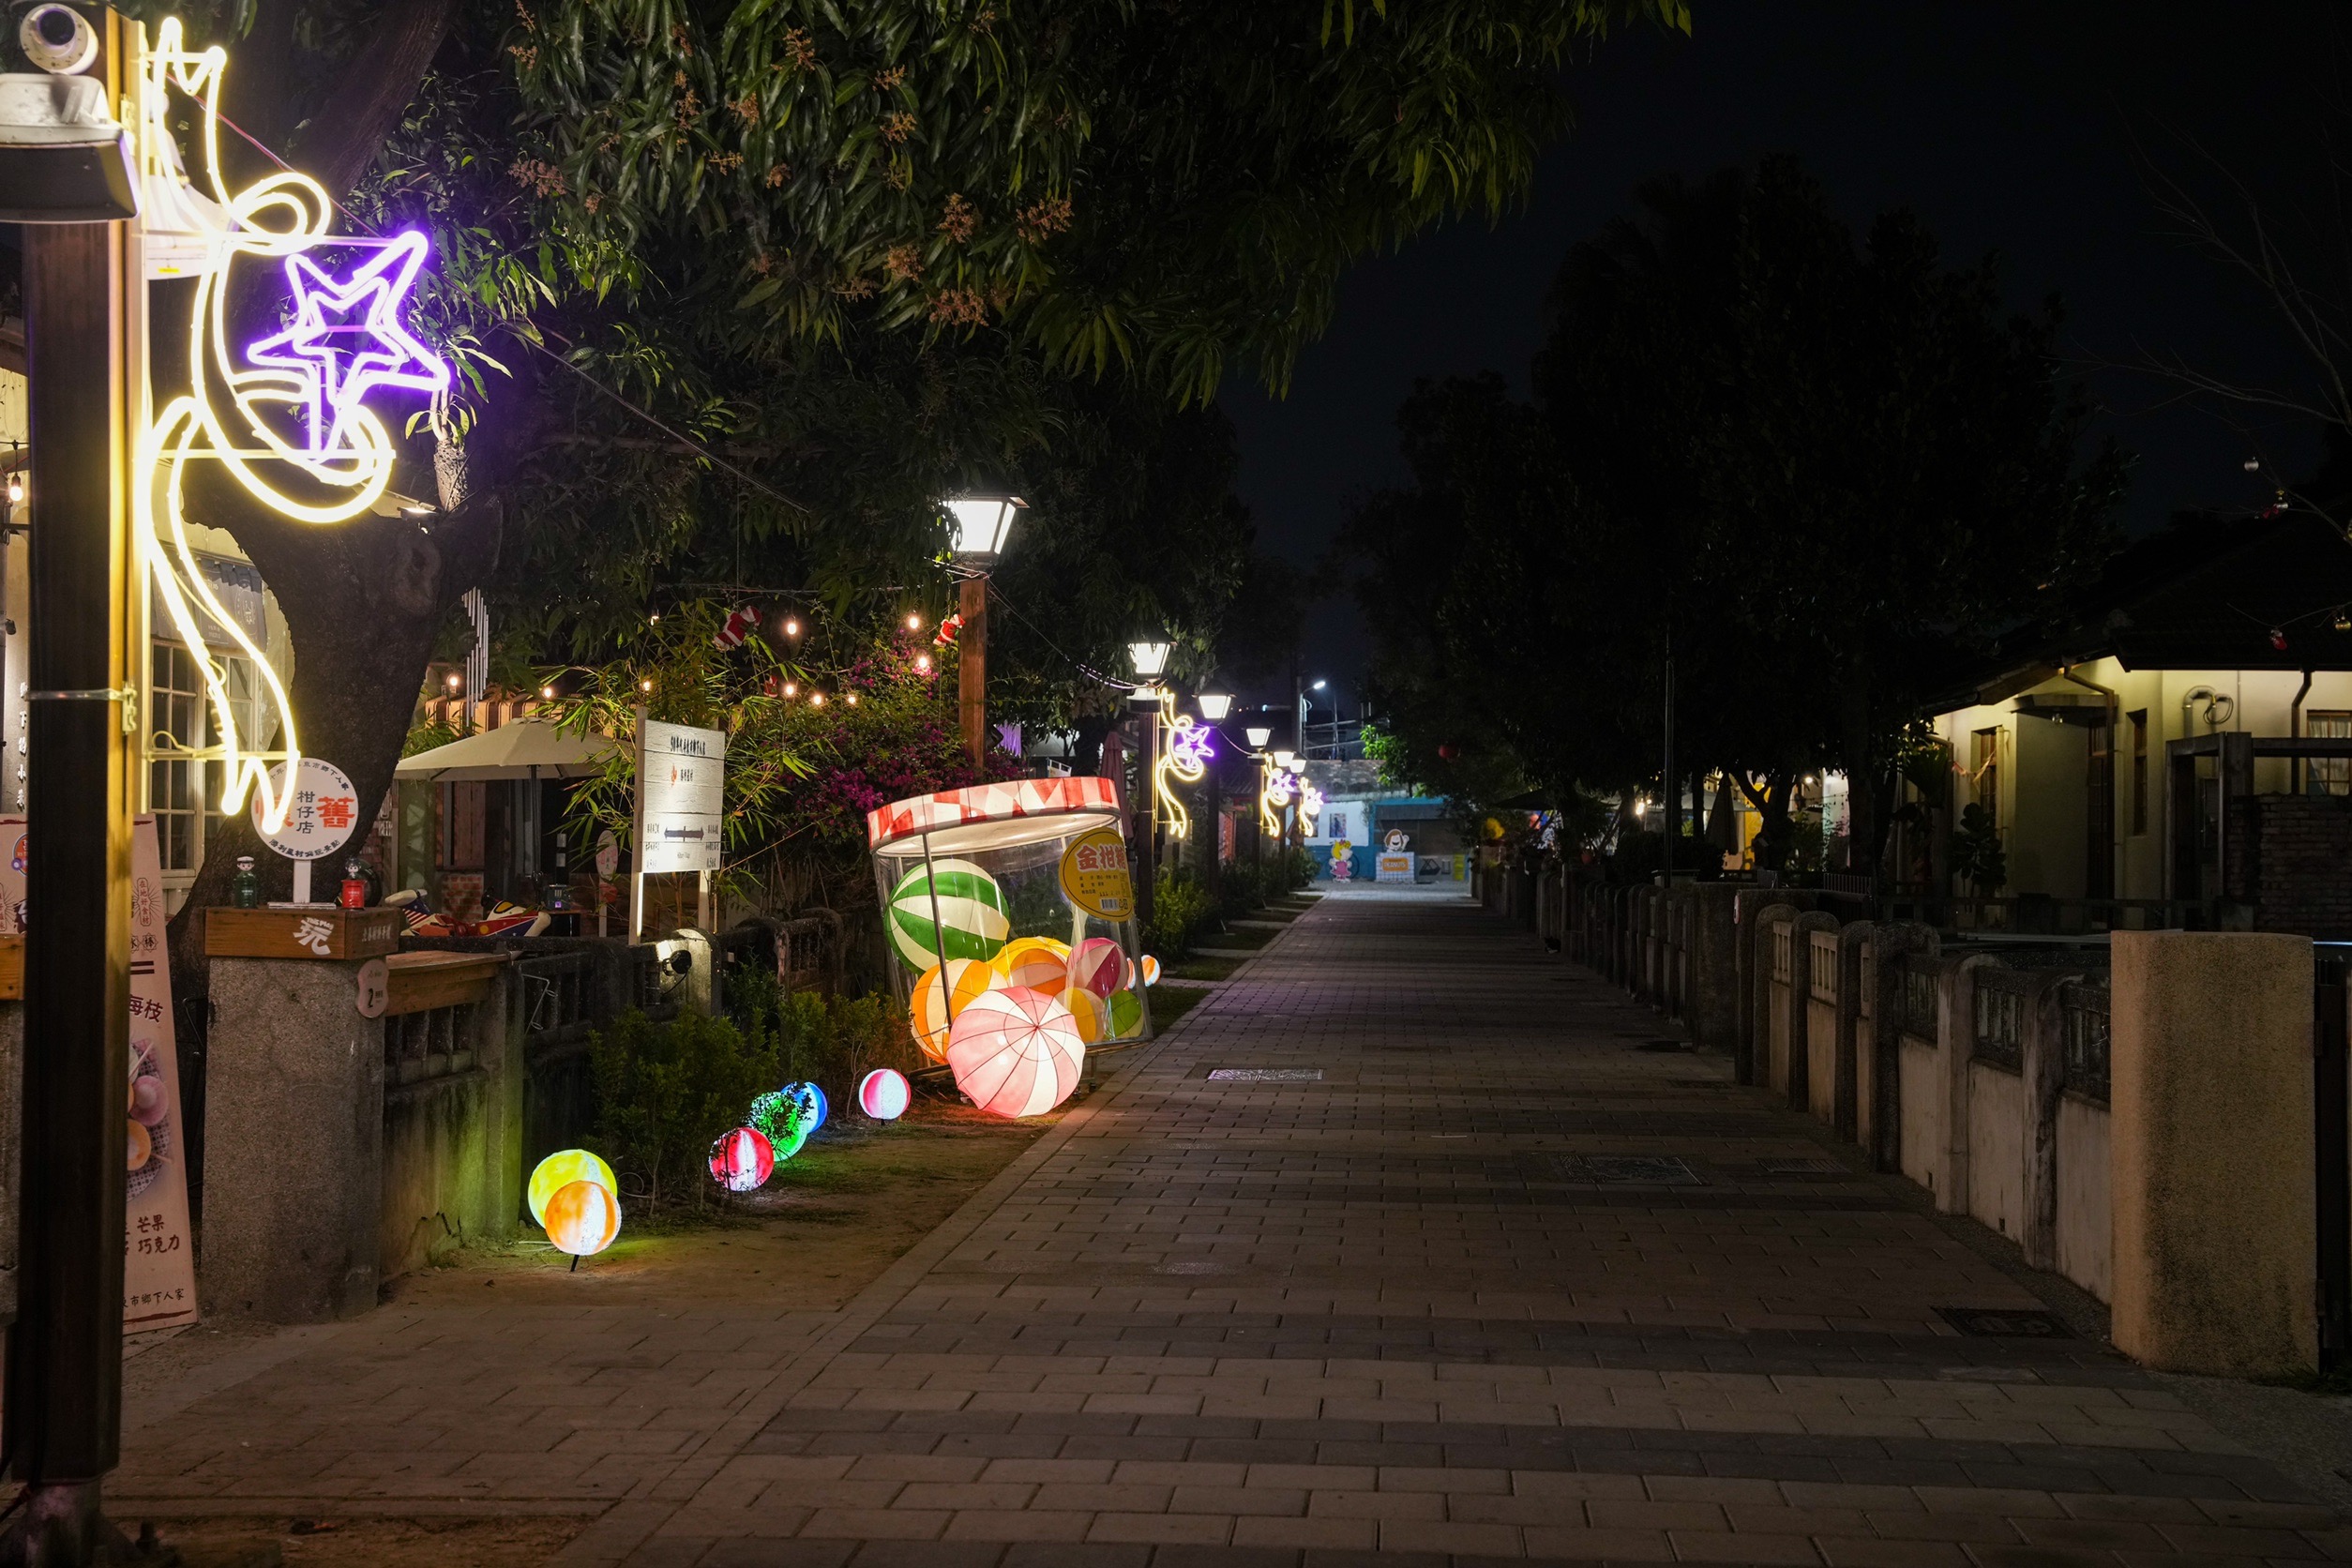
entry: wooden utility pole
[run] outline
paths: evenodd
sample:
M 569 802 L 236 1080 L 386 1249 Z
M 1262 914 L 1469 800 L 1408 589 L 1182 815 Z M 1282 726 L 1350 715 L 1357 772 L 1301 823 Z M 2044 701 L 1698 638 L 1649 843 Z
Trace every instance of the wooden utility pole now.
M 958 703 L 961 733 L 970 761 L 976 770 L 983 766 L 987 753 L 986 675 L 988 579 L 983 572 L 964 576 L 958 586 L 958 612 L 962 622 L 957 636 L 958 654 Z
M 8 1336 L 5 1445 L 12 1473 L 27 1488 L 0 1548 L 0 1561 L 45 1564 L 94 1563 L 114 1534 L 98 1515 L 101 1480 L 118 1463 L 126 1201 L 125 1085 L 128 1078 L 131 776 L 128 755 L 136 682 L 124 641 L 132 618 L 129 480 L 135 390 L 147 373 L 134 306 L 144 295 L 136 246 L 126 223 L 27 223 L 22 228 L 31 445 L 30 623 L 27 917 L 18 1316 Z M 103 54 L 91 70 L 121 102 L 123 27 L 111 12 L 91 7 Z

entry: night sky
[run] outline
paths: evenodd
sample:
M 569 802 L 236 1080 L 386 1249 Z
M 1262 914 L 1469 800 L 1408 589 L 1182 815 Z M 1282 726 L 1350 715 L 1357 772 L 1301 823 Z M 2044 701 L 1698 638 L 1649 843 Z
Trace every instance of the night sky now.
M 2299 383 L 2305 370 L 2252 291 L 2165 235 L 2134 156 L 2192 173 L 2190 139 L 2282 201 L 2325 197 L 2322 165 L 2303 129 L 2344 60 L 2340 7 L 2324 4 L 2139 5 L 1695 0 L 1696 37 L 1672 39 L 1645 29 L 1609 40 L 1567 77 L 1579 124 L 1545 158 L 1528 206 L 1500 226 L 1460 225 L 1360 265 L 1347 279 L 1332 331 L 1303 357 L 1287 399 L 1229 383 L 1220 401 L 1241 431 L 1243 489 L 1266 546 L 1304 565 L 1319 556 L 1356 493 L 1402 479 L 1393 417 L 1416 378 L 1500 370 L 1523 391 L 1528 361 L 1544 334 L 1543 296 L 1566 249 L 1630 211 L 1633 188 L 1660 172 L 1695 175 L 1779 151 L 1799 155 L 1859 232 L 1877 211 L 1906 205 L 1922 215 L 1956 264 L 1997 251 L 2012 303 L 2030 309 L 2054 290 L 2065 299 L 2067 353 L 2084 361 L 2100 424 L 2138 458 L 2124 525 L 2141 534 L 2181 507 L 2244 507 L 2264 496 L 2240 465 L 2255 445 L 2289 475 L 2315 461 L 2316 434 L 2284 421 L 2247 430 L 2240 413 L 2178 405 L 2176 387 L 2109 368 L 2160 351 L 2248 379 Z M 1337 595 L 1310 618 L 1304 658 L 1346 704 L 1366 651 L 1354 604 Z

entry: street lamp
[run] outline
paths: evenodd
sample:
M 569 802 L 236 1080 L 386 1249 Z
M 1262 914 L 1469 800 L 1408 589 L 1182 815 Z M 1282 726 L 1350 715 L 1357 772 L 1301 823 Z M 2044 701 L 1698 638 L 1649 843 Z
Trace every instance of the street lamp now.
M 1163 641 L 1138 641 L 1127 645 L 1134 674 L 1148 684 L 1154 683 L 1165 672 L 1172 649 L 1172 644 Z
M 1202 717 L 1212 723 L 1221 722 L 1229 716 L 1234 699 L 1229 694 L 1202 693 L 1196 699 Z
M 1254 725 L 1245 729 L 1244 733 L 1248 743 L 1253 750 L 1263 750 L 1271 739 L 1272 728 Z
M 985 702 L 988 577 L 1003 550 L 1015 515 L 1027 505 L 1018 496 L 999 493 L 955 496 L 937 503 L 955 532 L 951 547 L 956 573 L 959 578 L 958 704 L 961 734 L 971 762 L 976 770 L 985 763 L 987 729 Z
M 1132 668 L 1140 685 L 1129 694 L 1130 706 L 1142 715 L 1143 763 L 1135 797 L 1143 809 L 1134 812 L 1138 871 L 1136 907 L 1141 929 L 1148 935 L 1154 915 L 1157 852 L 1157 814 L 1155 794 L 1159 771 L 1159 735 L 1165 694 L 1158 684 L 1173 650 L 1170 641 L 1147 638 L 1131 642 L 1127 648 Z

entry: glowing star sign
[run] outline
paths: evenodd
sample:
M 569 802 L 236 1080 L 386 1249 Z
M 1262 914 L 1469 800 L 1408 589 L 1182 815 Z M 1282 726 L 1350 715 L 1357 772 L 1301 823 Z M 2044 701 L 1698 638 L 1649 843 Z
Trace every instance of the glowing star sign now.
M 187 278 L 195 283 L 188 320 L 184 388 L 158 388 L 159 407 L 140 437 L 132 495 L 139 551 L 154 584 L 154 600 L 200 672 L 215 717 L 216 746 L 171 754 L 219 762 L 220 811 L 234 814 L 257 792 L 257 820 L 265 833 L 277 833 L 289 816 L 292 785 L 273 785 L 272 762 L 284 761 L 283 777 L 299 778 L 301 756 L 291 702 L 277 669 L 239 619 L 220 603 L 202 567 L 184 511 L 184 490 L 195 463 L 217 462 L 256 501 L 292 522 L 333 525 L 368 512 L 384 496 L 398 454 L 390 430 L 366 402 L 370 394 L 391 388 L 437 397 L 449 393 L 448 367 L 407 330 L 400 316 L 425 260 L 424 235 L 406 232 L 391 238 L 336 233 L 333 199 L 317 182 L 290 169 L 265 175 L 232 192 L 221 181 L 219 96 L 226 53 L 185 49 L 180 23 L 162 21 L 135 91 L 134 152 L 143 190 L 143 241 L 149 278 Z M 293 289 L 293 323 L 234 356 L 226 305 L 233 268 L 281 265 Z M 174 134 L 187 112 L 173 101 L 175 93 L 195 101 L 195 142 L 202 151 L 204 190 L 188 176 Z M 344 278 L 309 260 L 310 252 L 374 253 Z M 224 656 L 242 656 L 256 688 L 232 692 Z M 282 735 L 281 750 L 253 750 L 253 735 Z
M 289 257 L 284 266 L 295 304 L 294 323 L 284 331 L 249 345 L 246 355 L 252 365 L 295 370 L 303 375 L 310 452 L 322 455 L 346 447 L 353 417 L 363 399 L 379 387 L 397 387 L 430 394 L 446 392 L 451 380 L 447 366 L 407 331 L 400 317 L 426 256 L 426 236 L 410 231 L 400 235 L 345 279 L 333 279 L 304 255 Z

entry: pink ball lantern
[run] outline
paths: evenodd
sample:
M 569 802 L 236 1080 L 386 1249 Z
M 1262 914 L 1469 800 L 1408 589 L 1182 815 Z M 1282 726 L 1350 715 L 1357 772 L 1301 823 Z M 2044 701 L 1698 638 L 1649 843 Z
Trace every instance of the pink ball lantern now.
M 1061 1104 L 1078 1087 L 1086 1045 L 1069 1010 L 1059 1000 L 1024 988 L 1007 988 L 989 991 L 974 1001 L 955 1021 L 947 1060 L 958 1088 L 982 1110 L 1010 1119 L 1039 1115 Z
M 1067 967 L 1070 986 L 1093 992 L 1097 998 L 1106 998 L 1122 988 L 1127 968 L 1125 957 L 1117 941 L 1100 937 L 1085 940 L 1071 953 Z
M 860 1082 L 858 1092 L 860 1108 L 867 1117 L 882 1121 L 893 1121 L 904 1113 L 911 1101 L 911 1087 L 905 1078 L 895 1070 L 884 1068 L 868 1073 Z
M 775 1165 L 773 1147 L 767 1137 L 757 1129 L 748 1126 L 735 1128 L 716 1140 L 710 1151 L 709 1167 L 713 1179 L 726 1191 L 742 1194 L 758 1189 L 772 1176 Z

